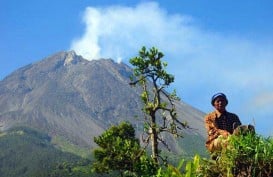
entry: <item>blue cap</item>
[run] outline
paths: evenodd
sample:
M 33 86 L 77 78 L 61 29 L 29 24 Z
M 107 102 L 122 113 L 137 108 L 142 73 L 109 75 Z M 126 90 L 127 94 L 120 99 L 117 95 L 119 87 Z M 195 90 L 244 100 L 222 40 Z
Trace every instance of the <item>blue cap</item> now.
M 214 100 L 215 102 L 216 98 L 221 97 L 225 99 L 228 104 L 228 100 L 225 94 L 220 92 L 221 93 L 217 93 L 213 95 L 211 100 L 211 104 L 214 105 Z

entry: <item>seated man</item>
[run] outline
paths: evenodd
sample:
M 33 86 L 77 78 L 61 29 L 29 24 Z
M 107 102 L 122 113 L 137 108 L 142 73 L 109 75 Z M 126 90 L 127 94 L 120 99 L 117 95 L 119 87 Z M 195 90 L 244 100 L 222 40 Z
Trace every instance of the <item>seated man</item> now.
M 206 143 L 206 147 L 208 151 L 213 152 L 217 150 L 221 150 L 223 145 L 224 145 L 228 136 L 232 134 L 237 127 L 241 125 L 241 122 L 239 118 L 236 114 L 226 111 L 226 107 L 228 103 L 228 100 L 225 94 L 221 93 L 218 93 L 212 96 L 211 102 L 212 106 L 216 109 L 214 111 L 210 113 L 205 116 L 205 125 L 207 130 L 208 136 Z

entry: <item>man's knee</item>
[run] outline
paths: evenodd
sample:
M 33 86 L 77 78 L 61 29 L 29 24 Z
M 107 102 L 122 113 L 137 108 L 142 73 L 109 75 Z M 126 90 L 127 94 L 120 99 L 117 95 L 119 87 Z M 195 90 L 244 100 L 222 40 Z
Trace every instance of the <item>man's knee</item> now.
M 255 133 L 255 128 L 254 126 L 249 124 L 250 125 L 241 125 L 236 128 L 233 133 L 235 135 L 246 135 L 248 133 Z

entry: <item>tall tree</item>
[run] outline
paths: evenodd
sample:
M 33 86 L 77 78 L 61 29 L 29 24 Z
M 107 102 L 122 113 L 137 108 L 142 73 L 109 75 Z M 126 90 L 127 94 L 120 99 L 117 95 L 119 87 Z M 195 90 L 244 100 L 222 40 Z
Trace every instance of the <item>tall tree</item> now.
M 145 132 L 147 136 L 143 139 L 147 144 L 151 143 L 152 155 L 153 160 L 158 164 L 160 159 L 159 142 L 163 143 L 168 149 L 167 143 L 163 140 L 162 136 L 162 132 L 167 132 L 173 135 L 182 137 L 182 129 L 187 127 L 186 123 L 179 120 L 176 111 L 174 102 L 179 99 L 176 94 L 175 90 L 170 94 L 165 90 L 170 84 L 174 82 L 174 76 L 166 72 L 167 63 L 162 61 L 164 54 L 154 47 L 146 51 L 146 47 L 142 47 L 142 48 L 139 52 L 139 56 L 130 59 L 130 63 L 134 66 L 134 74 L 131 80 L 131 85 L 140 85 L 143 91 L 140 96 L 143 103 L 143 107 L 145 127 Z

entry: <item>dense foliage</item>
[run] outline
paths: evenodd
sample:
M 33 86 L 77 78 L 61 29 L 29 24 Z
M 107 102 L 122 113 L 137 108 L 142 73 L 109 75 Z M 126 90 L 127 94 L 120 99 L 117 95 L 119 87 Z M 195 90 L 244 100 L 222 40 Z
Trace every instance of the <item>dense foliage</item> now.
M 92 162 L 90 160 L 86 159 L 83 159 L 85 160 L 70 162 L 63 162 L 58 164 L 50 173 L 49 177 L 70 177 L 68 176 L 75 177 L 98 177 L 99 175 L 91 171 L 91 166 Z
M 217 158 L 214 164 L 209 162 L 204 166 L 204 171 L 207 176 L 218 176 L 218 174 L 229 177 L 253 176 L 258 177 L 273 177 L 273 138 L 265 138 L 251 133 L 246 135 L 240 136 L 231 136 L 229 140 L 229 145 L 224 149 L 222 151 L 215 154 Z
M 160 169 L 156 177 L 223 177 L 273 177 L 273 140 L 271 137 L 265 138 L 255 134 L 250 134 L 242 136 L 230 136 L 228 146 L 221 151 L 214 154 L 212 154 L 213 159 L 207 159 L 205 158 L 201 159 L 197 154 L 192 161 L 188 162 L 183 170 L 181 164 L 177 167 L 170 166 L 166 169 Z
M 39 132 L 35 130 L 24 127 L 17 127 L 5 132 L 0 133 L 0 176 L 7 177 L 26 177 L 35 176 L 44 177 L 48 177 L 52 169 L 59 163 L 68 162 L 79 161 L 81 158 L 72 154 L 63 152 L 55 148 L 50 142 L 50 137 L 45 134 Z
M 140 146 L 139 140 L 135 136 L 135 131 L 132 125 L 126 122 L 122 122 L 117 126 L 112 126 L 108 129 L 101 135 L 93 139 L 98 145 L 100 147 L 94 150 L 94 156 L 96 161 L 93 164 L 93 168 L 95 172 L 100 173 L 109 173 L 118 172 L 122 176 L 150 176 L 157 171 L 152 161 L 146 155 L 144 150 Z

